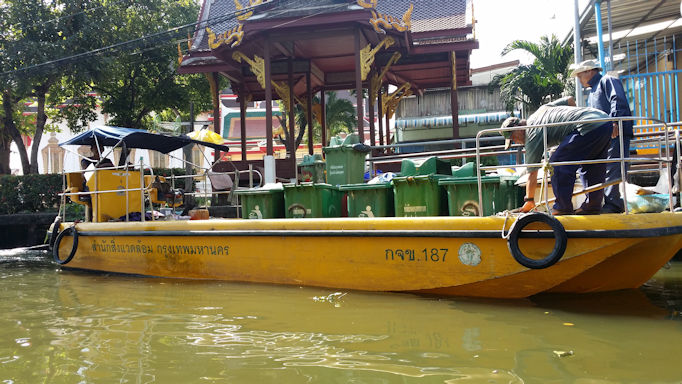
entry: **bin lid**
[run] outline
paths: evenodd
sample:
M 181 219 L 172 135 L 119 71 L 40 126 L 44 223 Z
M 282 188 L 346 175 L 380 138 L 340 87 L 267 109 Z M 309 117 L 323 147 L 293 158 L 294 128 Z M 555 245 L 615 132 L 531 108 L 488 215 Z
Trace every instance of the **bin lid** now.
M 439 185 L 465 184 L 477 184 L 477 177 L 448 177 L 439 180 Z M 482 183 L 500 183 L 500 176 L 482 176 L 481 179 Z
M 452 170 L 449 161 L 441 159 L 435 156 L 418 159 L 404 159 L 401 163 L 401 174 L 407 176 L 421 175 L 438 174 L 452 176 Z
M 304 166 L 319 164 L 324 164 L 324 160 L 323 160 L 321 155 L 319 154 L 315 154 L 313 155 L 304 155 L 303 159 L 299 165 Z
M 330 184 L 322 183 L 303 182 L 299 184 L 286 184 L 284 185 L 284 189 L 304 189 L 308 188 L 319 189 L 331 189 L 338 190 L 339 188 Z
M 393 183 L 404 183 L 414 181 L 428 181 L 435 182 L 441 179 L 445 178 L 449 178 L 449 176 L 445 175 L 433 174 L 428 175 L 407 176 L 395 177 L 392 180 Z
M 233 191 L 238 195 L 261 195 L 274 194 L 283 193 L 283 189 L 263 188 L 251 188 L 247 189 L 238 189 Z
M 352 145 L 347 145 L 333 146 L 323 147 L 322 149 L 324 153 L 337 152 L 356 152 L 359 154 L 365 155 L 371 151 L 371 147 L 361 143 L 357 143 Z
M 376 189 L 388 189 L 392 188 L 391 183 L 378 183 L 372 184 L 360 183 L 358 184 L 348 184 L 340 185 L 339 188 L 342 191 L 369 190 Z
M 347 135 L 344 139 L 337 135 L 331 138 L 330 139 L 330 147 L 343 146 L 350 146 L 354 144 L 360 143 L 359 135 L 355 133 Z
M 473 162 L 469 162 L 460 167 L 452 167 L 452 176 L 461 177 L 471 177 L 476 176 L 476 171 L 474 168 L 474 164 Z

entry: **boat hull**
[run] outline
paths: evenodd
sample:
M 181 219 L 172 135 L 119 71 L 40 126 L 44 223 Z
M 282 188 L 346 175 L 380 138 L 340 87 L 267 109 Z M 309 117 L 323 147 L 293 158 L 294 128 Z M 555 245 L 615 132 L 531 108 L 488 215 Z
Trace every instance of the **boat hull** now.
M 636 288 L 648 279 L 682 247 L 682 215 L 663 213 L 635 215 L 567 216 L 559 218 L 568 235 L 566 251 L 558 263 L 545 269 L 529 269 L 521 265 L 511 256 L 506 239 L 502 238 L 502 228 L 508 229 L 514 219 L 501 217 L 443 217 L 413 218 L 262 220 L 161 221 L 138 223 L 77 223 L 78 243 L 72 260 L 65 267 L 89 270 L 175 278 L 206 279 L 311 286 L 376 291 L 404 291 L 454 295 L 511 298 L 527 297 L 542 292 L 586 292 Z M 518 241 L 524 252 L 544 256 L 555 246 L 551 233 L 538 232 L 538 236 L 529 235 Z M 72 251 L 73 236 L 64 236 L 58 247 L 62 259 Z M 62 230 L 74 224 L 62 224 Z

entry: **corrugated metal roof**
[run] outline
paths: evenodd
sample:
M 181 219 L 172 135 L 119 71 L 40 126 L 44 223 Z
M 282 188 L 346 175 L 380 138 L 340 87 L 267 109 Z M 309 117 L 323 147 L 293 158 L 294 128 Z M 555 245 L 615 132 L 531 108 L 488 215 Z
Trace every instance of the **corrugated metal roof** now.
M 608 38 L 608 6 L 610 1 L 611 15 L 611 25 L 613 34 L 619 31 L 629 32 L 624 36 L 614 35 L 614 44 L 624 44 L 629 41 L 650 39 L 656 37 L 670 36 L 682 30 L 682 23 L 672 24 L 680 18 L 680 0 L 601 0 L 602 33 L 606 42 Z M 595 12 L 595 0 L 591 0 L 581 12 L 581 39 L 584 40 L 597 35 L 597 30 Z M 640 27 L 654 25 L 661 22 L 661 27 L 645 33 L 638 33 Z M 573 28 L 564 40 L 573 41 Z M 663 23 L 667 21 L 671 23 Z

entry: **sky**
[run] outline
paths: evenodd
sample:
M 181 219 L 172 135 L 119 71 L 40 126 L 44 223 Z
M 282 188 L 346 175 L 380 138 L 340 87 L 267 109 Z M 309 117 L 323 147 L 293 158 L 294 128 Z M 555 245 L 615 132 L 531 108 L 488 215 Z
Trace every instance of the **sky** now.
M 517 52 L 511 52 L 505 56 L 501 56 L 502 50 L 511 42 L 515 40 L 527 40 L 533 42 L 539 42 L 541 36 L 555 34 L 561 42 L 572 29 L 575 18 L 574 0 L 473 0 L 474 10 L 474 16 L 476 20 L 475 37 L 479 42 L 479 49 L 472 50 L 471 61 L 471 68 L 479 68 L 507 61 L 520 60 L 522 64 L 528 64 L 532 62 L 532 56 Z M 582 11 L 588 0 L 579 0 L 579 6 Z

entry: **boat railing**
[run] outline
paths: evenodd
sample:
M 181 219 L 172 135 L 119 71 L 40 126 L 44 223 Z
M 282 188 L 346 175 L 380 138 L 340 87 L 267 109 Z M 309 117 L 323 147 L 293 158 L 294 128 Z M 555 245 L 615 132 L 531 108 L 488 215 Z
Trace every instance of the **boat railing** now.
M 173 175 L 170 177 L 171 181 L 171 187 L 175 188 L 175 180 L 187 179 L 202 180 L 205 186 L 200 192 L 184 192 L 185 195 L 190 196 L 208 198 L 214 195 L 226 194 L 231 195 L 236 190 L 240 189 L 239 182 L 243 174 L 248 175 L 248 188 L 253 188 L 262 184 L 263 176 L 261 172 L 249 165 L 249 169 L 245 170 L 236 169 L 233 171 L 219 172 L 210 170 L 212 168 L 206 169 L 199 173 L 186 175 Z M 230 178 L 232 182 L 232 187 L 224 189 L 215 189 L 214 184 L 211 180 L 213 176 Z M 253 175 L 257 175 L 259 181 L 256 186 Z M 211 191 L 209 191 L 209 184 L 211 187 Z
M 678 134 L 680 126 L 682 126 L 682 122 L 667 123 L 667 127 L 675 127 L 675 130 L 662 131 L 664 124 L 656 124 L 638 125 L 634 126 L 635 131 L 633 139 L 630 145 L 631 148 L 636 148 L 645 147 L 657 151 L 659 157 L 665 157 L 665 141 L 664 134 L 669 135 L 669 140 L 673 143 L 679 143 L 680 139 Z M 657 168 L 647 168 L 643 167 L 629 171 L 629 174 L 657 172 L 661 172 L 662 168 L 661 163 L 657 163 Z M 680 145 L 673 145 L 672 150 L 673 159 L 677 159 L 676 163 L 678 170 L 680 163 Z
M 151 194 L 154 189 L 153 185 L 156 179 L 153 168 L 149 165 L 144 163 L 141 157 L 140 162 L 135 166 L 129 163 L 117 166 L 105 167 L 90 167 L 73 172 L 62 171 L 63 176 L 62 193 L 60 193 L 61 207 L 65 207 L 63 213 L 60 208 L 60 216 L 65 217 L 66 203 L 66 197 L 81 200 L 84 196 L 92 200 L 92 196 L 115 193 L 120 195 L 125 193 L 125 221 L 130 221 L 130 215 L 132 211 L 130 205 L 130 193 L 140 193 L 140 202 L 141 221 L 145 221 L 145 202 L 149 201 L 149 208 L 152 213 L 151 218 L 155 220 L 153 204 Z M 203 180 L 205 186 L 210 185 L 209 172 L 214 175 L 231 178 L 233 186 L 224 190 L 216 190 L 205 188 L 199 192 L 183 192 L 182 195 L 209 198 L 213 195 L 227 194 L 231 197 L 235 189 L 239 189 L 239 181 L 242 174 L 248 174 L 250 188 L 254 187 L 254 176 L 258 176 L 258 185 L 262 184 L 263 176 L 259 171 L 250 166 L 248 170 L 240 170 L 235 167 L 235 171 L 219 172 L 212 171 L 213 165 L 207 168 L 201 167 L 195 164 L 189 163 L 195 169 L 200 169 L 197 173 L 182 175 L 171 175 L 164 178 L 169 182 L 172 191 L 176 190 L 176 181 L 184 179 L 197 180 Z M 86 184 L 88 179 L 87 174 L 92 173 L 93 183 L 98 186 L 99 171 L 108 171 L 106 170 L 124 171 L 125 183 L 125 188 L 88 190 Z M 80 191 L 68 191 L 66 174 L 80 174 L 83 179 L 83 185 Z M 140 175 L 139 187 L 130 187 L 130 171 L 139 171 Z M 81 157 L 94 163 L 93 159 L 77 154 Z M 145 183 L 145 175 L 148 171 L 149 181 Z M 112 150 L 104 153 L 110 154 Z
M 81 197 L 89 197 L 101 195 L 114 193 L 118 194 L 125 193 L 125 201 L 126 221 L 129 221 L 131 211 L 130 206 L 130 192 L 140 193 L 141 207 L 140 205 L 141 220 L 145 222 L 145 215 L 141 213 L 145 212 L 145 192 L 148 196 L 151 189 L 151 184 L 146 186 L 144 180 L 144 165 L 141 158 L 138 169 L 128 162 L 122 165 L 107 167 L 90 167 L 74 172 L 68 172 L 68 174 L 80 174 L 83 178 L 83 190 L 78 192 L 67 191 L 67 187 L 66 178 L 67 172 L 62 169 L 63 192 L 59 194 L 64 212 L 59 211 L 59 215 L 64 217 L 66 213 L 66 198 L 76 197 L 79 201 Z M 93 174 L 93 181 L 95 186 L 99 185 L 98 183 L 99 171 L 108 171 L 106 170 L 123 171 L 125 178 L 125 188 L 99 190 L 88 190 L 86 184 L 88 180 L 86 176 L 89 172 Z M 130 171 L 135 171 L 140 170 L 140 188 L 131 188 L 129 181 Z M 151 175 L 154 180 L 153 168 L 147 167 Z M 83 158 L 92 161 L 93 159 L 78 154 Z M 106 152 L 102 159 L 113 151 Z
M 482 149 L 482 143 L 485 136 L 493 134 L 499 136 L 503 132 L 510 132 L 535 128 L 543 128 L 543 150 L 545 162 L 517 165 L 521 167 L 535 167 L 540 168 L 565 165 L 575 165 L 619 162 L 621 169 L 621 175 L 626 175 L 626 163 L 634 164 L 656 162 L 661 167 L 671 167 L 671 146 L 672 142 L 679 143 L 679 123 L 671 131 L 669 124 L 661 120 L 636 116 L 638 117 L 613 117 L 601 119 L 596 119 L 545 124 L 485 129 L 478 132 L 476 136 L 476 171 L 478 186 L 478 192 L 479 204 L 482 204 L 482 172 L 511 167 L 507 165 L 495 165 L 485 166 L 481 165 Z M 653 121 L 655 125 L 662 128 L 660 131 L 667 134 L 662 134 L 660 139 L 662 151 L 661 156 L 652 158 L 626 157 L 621 155 L 619 158 L 576 161 L 548 162 L 550 148 L 547 143 L 547 128 L 576 124 L 618 122 L 619 132 L 620 153 L 624 154 L 623 129 L 623 122 L 641 120 Z M 543 203 L 549 203 L 548 188 L 541 188 L 544 192 Z M 543 172 L 543 185 L 548 186 L 547 172 Z M 626 215 L 628 213 L 627 204 L 627 195 L 623 194 Z M 673 200 L 669 197 L 668 202 L 670 211 L 673 211 Z M 619 181 L 624 187 L 626 180 L 626 176 Z M 669 182 L 668 188 L 670 197 L 672 187 Z M 594 186 L 587 186 L 591 190 L 595 190 Z M 677 149 L 679 156 L 679 145 L 675 145 Z M 546 210 L 551 214 L 551 208 Z M 601 188 L 606 187 L 602 184 Z
M 458 139 L 440 140 L 391 144 L 385 145 L 371 146 L 372 150 L 381 151 L 388 149 L 397 149 L 407 147 L 424 146 L 422 147 L 452 145 L 453 149 L 413 152 L 376 156 L 369 156 L 366 160 L 369 164 L 370 172 L 374 175 L 375 166 L 380 164 L 393 163 L 404 159 L 417 158 L 422 158 L 432 156 L 436 156 L 443 159 L 461 159 L 463 164 L 467 162 L 467 159 L 476 157 L 475 137 Z M 512 150 L 505 150 L 503 144 L 497 144 L 503 139 L 501 137 L 487 137 L 481 138 L 481 142 L 488 144 L 482 148 L 481 156 L 495 156 L 516 153 L 519 158 L 522 153 L 522 147 Z

